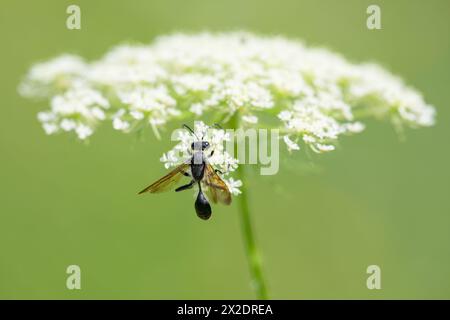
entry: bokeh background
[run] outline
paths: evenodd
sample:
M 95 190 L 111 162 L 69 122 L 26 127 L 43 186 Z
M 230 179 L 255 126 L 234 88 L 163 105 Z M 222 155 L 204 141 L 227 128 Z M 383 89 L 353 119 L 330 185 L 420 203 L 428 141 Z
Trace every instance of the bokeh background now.
M 114 45 L 125 42 L 150 42 L 155 36 L 176 31 L 222 31 L 243 29 L 266 34 L 280 34 L 305 40 L 308 44 L 329 47 L 355 62 L 377 61 L 423 92 L 428 102 L 436 106 L 438 111 L 437 125 L 433 128 L 408 131 L 403 142 L 389 124 L 369 121 L 365 133 L 343 139 L 338 151 L 315 157 L 282 154 L 282 167 L 278 176 L 264 177 L 254 174 L 249 179 L 251 207 L 272 299 L 311 299 L 450 298 L 450 152 L 449 148 L 450 58 L 450 2 L 445 0 L 420 1 L 308 0 L 234 0 L 212 1 L 207 0 L 47 1 L 0 0 L 0 151 L 0 298 L 76 299 L 111 298 L 161 299 L 170 298 L 253 298 L 236 208 L 216 207 L 213 218 L 206 223 L 194 216 L 192 194 L 166 194 L 158 196 L 138 197 L 135 192 L 165 172 L 159 161 L 159 156 L 171 146 L 168 132 L 180 124 L 172 123 L 162 141 L 157 141 L 150 133 L 143 140 L 116 132 L 104 125 L 86 145 L 66 135 L 46 137 L 36 118 L 37 111 L 47 108 L 46 102 L 36 103 L 19 97 L 16 87 L 32 63 L 66 52 L 79 54 L 88 59 L 96 59 Z M 371 31 L 366 28 L 366 7 L 373 3 L 381 5 L 383 30 Z M 69 4 L 79 4 L 82 14 L 82 30 L 66 30 L 66 9 Z M 82 290 L 66 290 L 66 266 L 78 264 L 82 271 Z M 366 289 L 366 267 L 373 263 L 382 268 L 382 290 Z

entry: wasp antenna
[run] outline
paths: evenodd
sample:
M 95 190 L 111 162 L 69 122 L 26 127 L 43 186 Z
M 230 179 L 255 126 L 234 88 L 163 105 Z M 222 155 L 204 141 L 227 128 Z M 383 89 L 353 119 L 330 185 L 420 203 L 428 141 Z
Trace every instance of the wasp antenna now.
M 188 125 L 184 124 L 183 123 L 182 127 L 188 130 L 191 134 L 197 138 L 198 141 L 198 137 L 192 129 L 192 127 L 191 129 Z
M 206 125 L 207 129 L 204 131 L 202 136 L 201 141 L 203 141 L 204 137 L 207 132 L 207 130 L 211 128 L 209 125 Z
M 221 130 L 224 130 L 222 126 L 218 123 L 215 123 L 214 122 L 213 127 L 215 127 Z
M 182 128 L 188 129 L 187 130 L 193 134 L 195 134 L 193 130 L 186 124 L 184 124 L 183 123 Z
M 206 126 L 209 128 L 218 128 L 216 129 L 224 130 L 218 123 L 214 123 L 212 126 L 208 125 Z M 203 135 L 201 140 L 203 141 L 204 135 Z

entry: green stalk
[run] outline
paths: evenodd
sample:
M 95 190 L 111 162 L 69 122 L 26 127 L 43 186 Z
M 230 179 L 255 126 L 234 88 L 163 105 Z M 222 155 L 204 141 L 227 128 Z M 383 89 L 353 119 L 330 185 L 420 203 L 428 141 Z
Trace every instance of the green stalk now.
M 268 299 L 268 293 L 262 270 L 262 262 L 256 242 L 250 214 L 248 196 L 248 190 L 246 187 L 247 182 L 244 164 L 240 164 L 236 171 L 237 175 L 237 178 L 243 182 L 243 186 L 241 188 L 242 193 L 235 198 L 237 202 L 245 248 L 245 252 L 247 257 L 252 284 L 252 286 L 255 292 L 257 299 Z M 240 117 L 237 111 L 234 116 L 230 119 L 229 123 L 232 129 L 239 129 Z

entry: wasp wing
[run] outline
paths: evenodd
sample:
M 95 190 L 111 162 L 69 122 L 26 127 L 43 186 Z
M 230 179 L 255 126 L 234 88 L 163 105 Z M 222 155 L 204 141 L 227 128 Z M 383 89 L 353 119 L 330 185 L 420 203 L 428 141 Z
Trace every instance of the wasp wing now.
M 141 194 L 146 192 L 153 193 L 158 193 L 167 191 L 174 187 L 185 174 L 189 172 L 189 163 L 183 163 L 155 182 L 138 193 Z
M 207 186 L 207 193 L 211 201 L 215 203 L 221 203 L 226 205 L 230 205 L 232 200 L 230 191 L 225 183 L 210 164 L 206 163 L 205 171 L 203 181 L 202 179 L 203 184 Z

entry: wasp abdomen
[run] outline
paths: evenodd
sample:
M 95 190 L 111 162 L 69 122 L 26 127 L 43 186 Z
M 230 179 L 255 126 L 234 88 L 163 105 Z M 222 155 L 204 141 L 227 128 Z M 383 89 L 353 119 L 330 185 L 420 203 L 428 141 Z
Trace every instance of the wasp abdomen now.
M 210 217 L 212 212 L 210 204 L 201 190 L 199 190 L 199 192 L 195 202 L 195 209 L 198 217 L 204 220 L 208 220 Z

